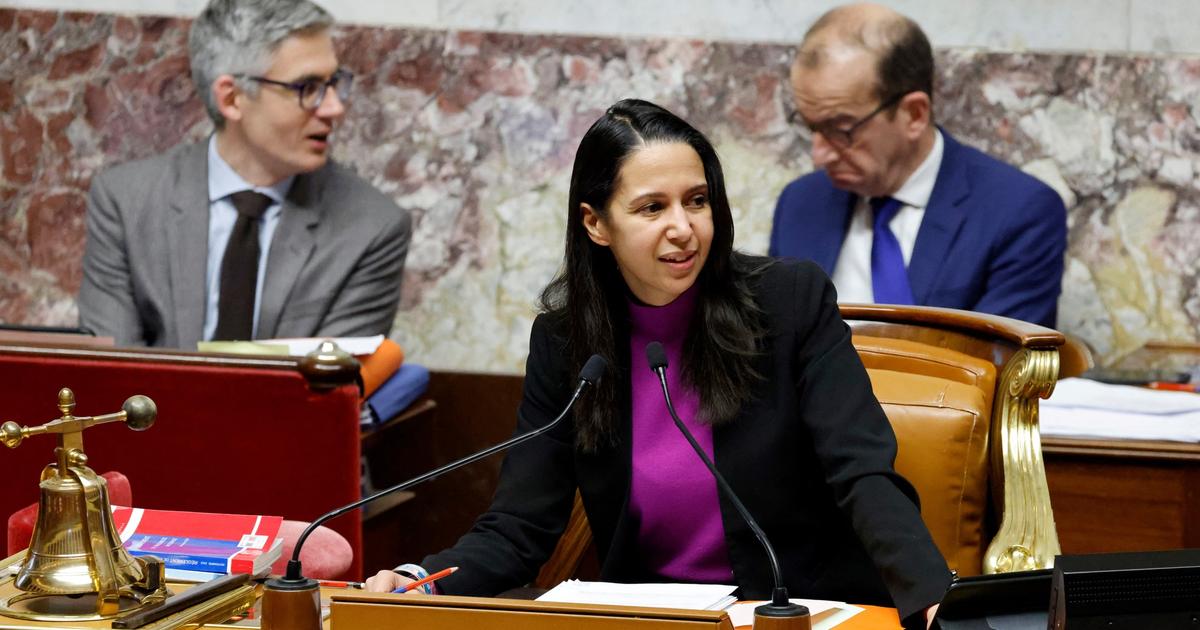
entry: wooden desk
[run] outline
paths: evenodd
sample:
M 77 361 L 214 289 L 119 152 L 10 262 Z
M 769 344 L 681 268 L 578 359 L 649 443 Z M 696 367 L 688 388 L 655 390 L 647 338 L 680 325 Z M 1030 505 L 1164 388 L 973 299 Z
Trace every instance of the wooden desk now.
M 1127 440 L 1090 440 L 1044 437 L 1042 441 L 1049 489 L 1062 550 L 1065 554 L 1172 549 L 1200 546 L 1200 444 Z
M 896 609 L 871 606 L 862 606 L 864 611 L 834 628 L 837 630 L 902 630 Z M 752 628 L 750 626 L 737 626 L 739 630 Z
M 490 628 L 512 628 L 529 626 L 545 629 L 567 627 L 610 628 L 615 627 L 660 627 L 681 628 L 693 626 L 704 627 L 717 621 L 714 613 L 706 611 L 681 611 L 678 619 L 630 613 L 640 609 L 629 609 L 615 616 L 608 612 L 615 609 L 601 606 L 524 602 L 510 599 L 491 600 L 475 598 L 439 597 L 422 604 L 421 599 L 396 601 L 377 594 L 341 590 L 350 596 L 335 602 L 333 613 L 325 626 L 331 630 L 361 630 L 378 627 L 380 621 L 404 618 L 413 623 L 412 616 L 422 617 L 437 610 L 443 614 L 424 619 L 426 624 L 433 624 L 432 618 L 449 628 L 461 627 L 468 618 Z M 902 630 L 896 609 L 863 605 L 863 612 L 836 626 L 836 630 Z M 322 588 L 322 598 L 337 597 L 339 591 Z M 482 616 L 463 616 L 463 612 L 473 609 Z M 632 623 L 633 618 L 649 624 Z M 752 626 L 739 626 L 736 628 L 749 630 Z M 526 619 L 538 622 L 525 624 Z M 692 618 L 689 622 L 682 621 L 686 617 Z M 413 614 L 407 614 L 402 609 L 407 609 Z
M 197 623 L 206 624 L 226 620 L 232 614 L 243 611 L 255 601 L 255 594 L 260 589 L 252 583 L 245 583 L 229 591 L 212 597 L 190 608 L 178 612 L 146 626 L 147 630 L 163 630 L 181 628 L 197 628 Z M 112 620 L 69 622 L 50 622 L 32 621 L 0 616 L 0 630 L 43 630 L 53 628 L 57 630 L 98 630 L 111 628 Z M 6 601 L 11 597 L 20 593 L 15 587 L 13 578 L 6 573 L 0 579 L 0 601 Z M 8 567 L 21 560 L 26 553 L 22 551 L 0 561 L 0 567 L 7 571 Z M 188 583 L 168 582 L 169 589 L 177 595 L 196 585 Z
M 1200 445 L 1174 442 L 1086 439 L 1043 437 L 1042 444 L 1054 513 L 1063 552 L 1067 554 L 1200 547 Z M 1189 372 L 1200 366 L 1200 343 L 1151 342 L 1109 367 L 1133 369 L 1160 369 Z

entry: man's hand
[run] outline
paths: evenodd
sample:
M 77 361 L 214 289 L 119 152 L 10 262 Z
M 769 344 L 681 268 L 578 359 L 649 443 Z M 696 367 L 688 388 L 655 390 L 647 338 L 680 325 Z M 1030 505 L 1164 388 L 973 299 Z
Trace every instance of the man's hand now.
M 378 592 L 389 593 L 398 588 L 416 581 L 391 570 L 381 570 L 376 575 L 367 579 L 364 586 L 364 590 L 372 592 Z M 420 588 L 408 592 L 420 592 Z

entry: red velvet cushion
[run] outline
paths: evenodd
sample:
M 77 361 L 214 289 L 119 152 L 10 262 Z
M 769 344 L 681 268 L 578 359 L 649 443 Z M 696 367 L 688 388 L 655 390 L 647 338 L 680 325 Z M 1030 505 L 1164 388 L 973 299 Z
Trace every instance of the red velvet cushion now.
M 27 548 L 31 540 L 38 513 L 38 503 L 35 502 L 13 513 L 8 519 L 7 538 L 7 556 L 11 556 L 21 550 Z M 131 487 L 128 478 L 119 472 L 111 471 L 101 475 L 107 482 L 110 503 L 114 505 L 128 506 L 132 505 Z
M 316 579 L 336 579 L 342 577 L 350 568 L 353 558 L 353 551 L 348 541 L 336 531 L 320 525 L 306 540 L 300 556 L 304 576 Z M 310 523 L 285 519 L 281 526 L 279 535 L 283 538 L 283 552 L 281 558 L 272 565 L 272 573 L 278 575 L 285 574 L 287 562 L 293 554 L 295 541 Z

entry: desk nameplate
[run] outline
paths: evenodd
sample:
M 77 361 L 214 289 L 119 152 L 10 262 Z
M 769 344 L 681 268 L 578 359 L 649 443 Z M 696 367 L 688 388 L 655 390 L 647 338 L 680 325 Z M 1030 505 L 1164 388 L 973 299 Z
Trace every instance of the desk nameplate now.
M 657 608 L 576 604 L 485 598 L 445 596 L 395 596 L 388 594 L 356 593 L 334 595 L 332 600 L 330 626 L 338 630 L 351 630 L 384 627 L 402 624 L 408 627 L 434 627 L 452 630 L 558 630 L 562 629 L 599 630 L 634 627 L 640 630 L 734 630 L 727 613 L 723 611 L 703 611 Z

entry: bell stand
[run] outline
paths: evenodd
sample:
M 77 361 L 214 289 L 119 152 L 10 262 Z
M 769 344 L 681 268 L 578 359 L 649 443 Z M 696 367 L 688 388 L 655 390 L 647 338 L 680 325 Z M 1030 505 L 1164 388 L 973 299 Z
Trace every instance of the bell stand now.
M 59 418 L 40 426 L 23 427 L 11 421 L 0 424 L 0 441 L 10 448 L 17 448 L 26 438 L 46 434 L 58 435 L 55 462 L 42 470 L 41 481 L 42 494 L 33 542 L 12 582 L 20 593 L 0 601 L 0 616 L 41 621 L 70 622 L 110 618 L 144 605 L 160 602 L 170 594 L 166 587 L 162 563 L 156 559 L 134 559 L 122 548 L 114 530 L 105 482 L 88 467 L 81 431 L 99 424 L 121 421 L 135 431 L 145 430 L 153 424 L 157 411 L 153 401 L 144 396 L 134 396 L 126 400 L 121 411 L 92 417 L 73 416 L 75 398 L 71 389 L 63 388 L 58 393 Z M 28 604 L 18 609 L 12 605 L 55 596 L 95 596 L 94 611 L 84 612 L 66 602 L 59 602 L 59 607 L 71 610 L 67 615 Z M 75 557 L 64 555 L 61 541 L 82 537 L 85 551 Z M 75 512 L 74 518 L 62 518 L 65 500 L 65 510 Z M 39 543 L 44 537 L 51 542 L 44 547 Z M 122 600 L 131 601 L 135 604 L 122 606 Z M 69 505 L 76 496 L 77 505 Z

